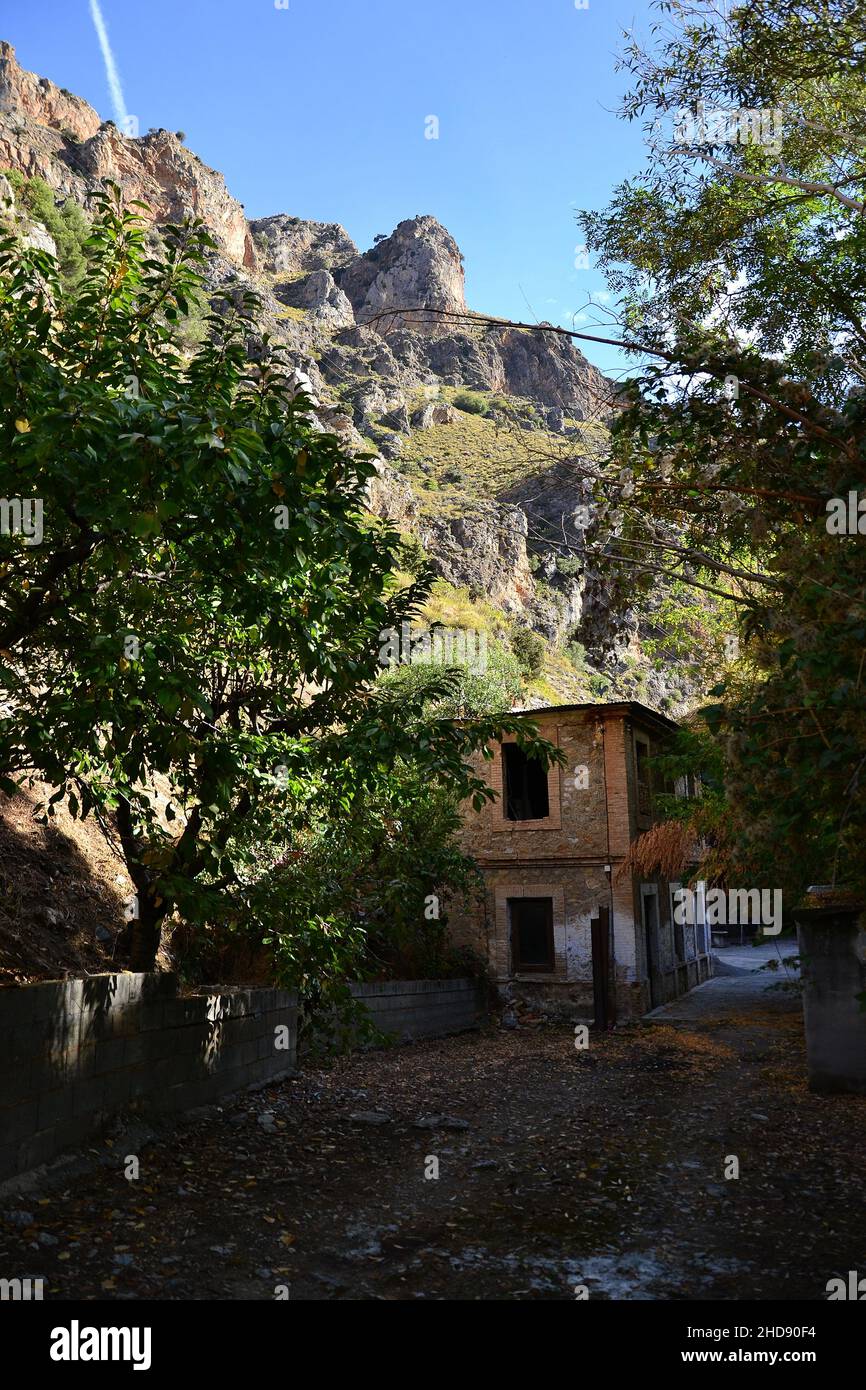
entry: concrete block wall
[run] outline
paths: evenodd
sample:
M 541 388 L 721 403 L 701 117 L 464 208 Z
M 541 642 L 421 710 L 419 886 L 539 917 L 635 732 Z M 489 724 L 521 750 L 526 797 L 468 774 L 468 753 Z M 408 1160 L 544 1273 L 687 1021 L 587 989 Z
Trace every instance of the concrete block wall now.
M 467 978 L 436 981 L 398 981 L 350 986 L 353 996 L 364 1003 L 375 1025 L 385 1033 L 394 1035 L 398 1041 L 408 1041 L 460 1032 L 477 1026 L 486 1009 L 486 989 L 478 982 Z
M 866 1095 L 866 1013 L 860 1004 L 866 989 L 866 913 L 859 915 L 857 907 L 840 907 L 795 910 L 804 992 L 804 1015 L 809 1089 L 824 1094 L 849 1093 Z
M 297 1007 L 294 995 L 272 988 L 178 998 L 174 976 L 124 973 L 0 990 L 0 1182 L 45 1162 L 97 1134 L 109 1116 L 131 1108 L 167 1113 L 185 1110 L 294 1071 L 297 1053 Z

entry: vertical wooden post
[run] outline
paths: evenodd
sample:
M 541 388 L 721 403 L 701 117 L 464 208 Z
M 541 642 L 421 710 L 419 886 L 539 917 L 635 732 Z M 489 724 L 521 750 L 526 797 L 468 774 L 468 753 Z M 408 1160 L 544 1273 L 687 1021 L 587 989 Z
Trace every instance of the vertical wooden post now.
M 611 973 L 610 929 L 610 909 L 606 906 L 600 906 L 596 917 L 591 918 L 591 935 L 595 1028 L 605 1029 L 613 1024 L 616 1020 L 615 996 L 612 988 Z

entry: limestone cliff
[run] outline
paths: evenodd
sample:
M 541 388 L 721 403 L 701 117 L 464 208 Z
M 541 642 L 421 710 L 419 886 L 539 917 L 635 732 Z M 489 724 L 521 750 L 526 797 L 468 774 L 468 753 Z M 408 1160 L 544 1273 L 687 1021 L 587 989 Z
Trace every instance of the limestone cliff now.
M 8 42 L 0 41 L 0 111 L 12 111 L 28 121 L 60 132 L 67 130 L 79 140 L 85 140 L 96 134 L 101 124 L 99 115 L 88 103 L 44 78 L 23 70 L 17 63 L 14 48 Z
M 421 332 L 442 332 L 442 319 L 433 311 L 466 312 L 463 260 L 456 242 L 432 216 L 419 216 L 400 223 L 391 235 L 379 241 L 367 252 L 351 261 L 339 272 L 338 282 L 352 304 L 358 324 L 375 321 L 378 331 L 386 336 L 400 329 L 405 321 Z M 406 308 L 417 311 L 407 316 L 397 312 Z
M 641 659 L 632 615 L 611 611 L 604 585 L 578 556 L 562 558 L 562 541 L 585 497 L 573 462 L 601 450 L 617 390 L 565 336 L 486 323 L 466 309 L 462 255 L 452 235 L 431 215 L 412 216 L 362 253 L 342 226 L 281 214 L 249 221 L 222 179 L 167 129 L 127 137 L 85 102 L 21 67 L 10 44 L 0 42 L 0 169 L 46 182 L 60 206 L 70 198 L 88 210 L 101 179 L 115 180 L 128 198 L 145 202 L 156 227 L 194 213 L 205 222 L 218 245 L 207 267 L 210 293 L 222 297 L 253 287 L 262 298 L 263 329 L 285 342 L 316 399 L 317 425 L 380 455 L 379 473 L 369 493 L 372 507 L 418 538 L 443 581 L 496 611 L 503 633 L 514 623 L 530 625 L 547 640 L 550 672 L 554 655 L 581 643 L 588 665 L 549 678 L 544 698 L 577 697 L 597 675 L 596 694 L 638 694 L 671 707 L 680 697 L 656 670 L 645 669 L 629 684 Z M 26 224 L 6 182 L 0 189 L 9 222 L 38 244 L 46 229 Z
M 135 139 L 122 134 L 112 122 L 103 122 L 87 103 L 21 68 L 9 43 L 0 43 L 0 165 L 43 180 L 64 198 L 72 197 L 87 207 L 91 190 L 106 178 L 119 183 L 128 199 L 138 199 L 147 204 L 153 221 L 158 224 L 182 218 L 188 212 L 201 217 L 228 258 L 249 268 L 255 265 L 254 243 L 241 205 L 229 194 L 222 176 L 202 163 L 173 133 L 161 129 Z

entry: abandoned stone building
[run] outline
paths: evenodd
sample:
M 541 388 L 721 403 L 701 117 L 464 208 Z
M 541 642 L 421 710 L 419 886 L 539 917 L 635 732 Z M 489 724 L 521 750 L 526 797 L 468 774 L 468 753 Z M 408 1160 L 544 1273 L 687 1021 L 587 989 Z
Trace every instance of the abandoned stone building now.
M 606 1024 L 622 1018 L 638 1016 L 694 987 L 713 973 L 707 922 L 675 924 L 671 893 L 681 885 L 656 878 L 643 881 L 621 870 L 631 841 L 653 824 L 653 757 L 677 729 L 673 721 L 636 702 L 560 706 L 526 712 L 544 738 L 564 751 L 567 765 L 543 769 L 538 760 L 527 757 L 512 736 L 492 746 L 492 762 L 478 757 L 476 766 L 497 795 L 480 813 L 466 807 L 462 840 L 481 868 L 485 889 L 476 901 L 467 900 L 449 915 L 452 940 L 484 954 L 500 994 L 543 1013 Z

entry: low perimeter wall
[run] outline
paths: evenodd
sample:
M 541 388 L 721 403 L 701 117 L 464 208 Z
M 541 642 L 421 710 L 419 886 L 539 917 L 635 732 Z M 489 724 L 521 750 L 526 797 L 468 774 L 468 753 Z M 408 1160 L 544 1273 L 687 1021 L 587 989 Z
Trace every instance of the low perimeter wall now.
M 0 1181 L 34 1167 L 79 1144 L 100 1129 L 106 1117 L 131 1107 L 166 1114 L 213 1102 L 219 1097 L 292 1072 L 296 1058 L 297 1011 L 295 997 L 284 991 L 265 989 L 177 998 L 175 976 L 124 973 L 0 990 Z
M 123 973 L 70 981 L 0 988 L 0 1183 L 48 1161 L 61 1152 L 79 1146 L 100 1130 L 108 1117 L 130 1108 L 168 1114 L 207 1104 L 245 1088 L 291 1075 L 297 1064 L 297 1006 L 294 994 L 272 988 L 177 998 L 175 976 Z M 473 981 L 452 980 L 353 986 L 353 993 L 366 1004 L 378 1028 L 402 1041 L 457 1032 L 475 1025 L 482 1008 L 482 997 Z
M 360 984 L 351 986 L 352 995 L 364 1004 L 374 1024 L 384 1033 L 393 1035 L 399 1043 L 427 1037 L 435 1037 L 467 1030 L 476 1027 L 485 1010 L 485 990 L 477 981 L 468 979 L 397 981 L 374 984 Z

